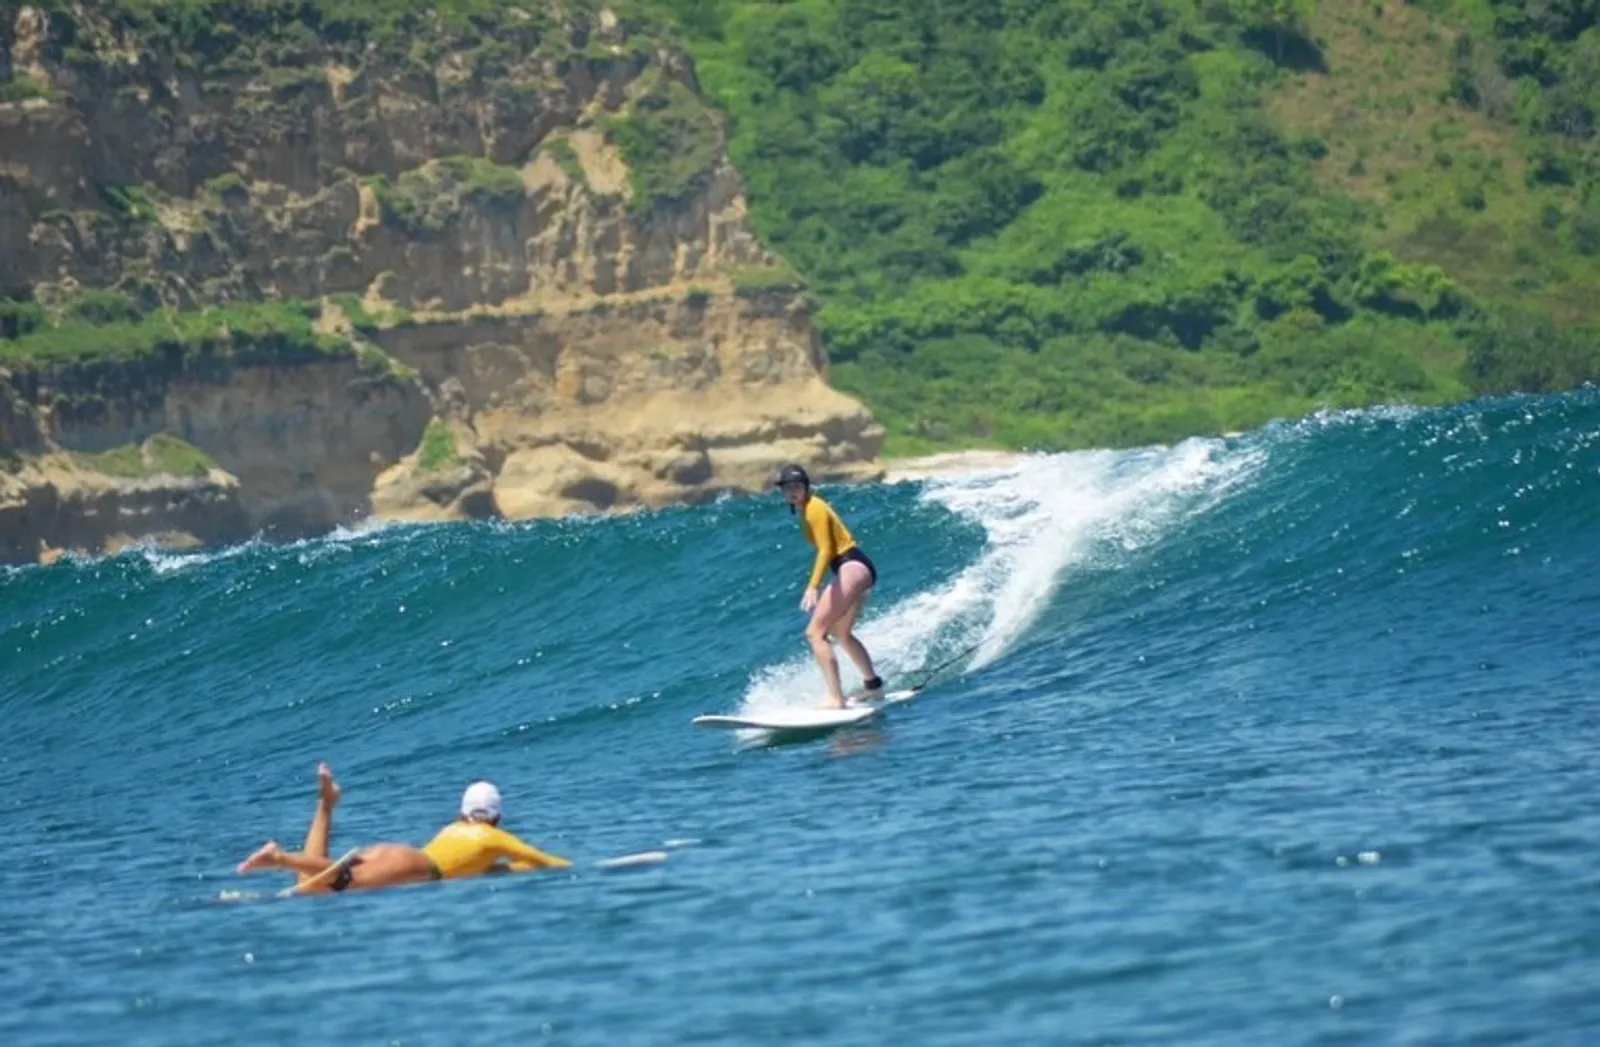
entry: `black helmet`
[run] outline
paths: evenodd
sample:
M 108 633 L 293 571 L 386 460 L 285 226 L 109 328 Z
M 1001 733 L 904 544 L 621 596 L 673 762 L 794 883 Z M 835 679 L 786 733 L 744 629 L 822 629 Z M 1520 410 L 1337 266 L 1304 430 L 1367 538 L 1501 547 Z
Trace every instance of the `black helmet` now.
M 784 466 L 780 469 L 775 485 L 780 488 L 788 484 L 797 482 L 806 485 L 809 489 L 811 485 L 809 477 L 805 469 L 801 465 L 791 463 Z

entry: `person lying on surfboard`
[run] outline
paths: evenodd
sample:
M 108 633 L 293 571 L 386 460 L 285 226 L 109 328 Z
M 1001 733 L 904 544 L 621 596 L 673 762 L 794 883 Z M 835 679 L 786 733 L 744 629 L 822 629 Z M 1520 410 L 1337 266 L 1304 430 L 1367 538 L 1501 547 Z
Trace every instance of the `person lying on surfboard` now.
M 423 849 L 400 843 L 379 843 L 354 851 L 336 861 L 329 857 L 332 813 L 343 792 L 325 762 L 318 767 L 319 792 L 316 806 L 301 853 L 284 851 L 274 840 L 266 843 L 236 867 L 240 875 L 264 868 L 286 869 L 299 874 L 294 893 L 377 888 L 415 882 L 466 877 L 487 873 L 504 863 L 513 871 L 571 867 L 568 860 L 540 851 L 499 827 L 502 805 L 499 790 L 491 782 L 479 781 L 469 785 L 462 798 L 459 819 L 442 828 Z
M 817 550 L 813 568 L 800 608 L 811 615 L 805 634 L 823 675 L 828 701 L 833 707 L 844 708 L 845 702 L 837 659 L 828 641 L 834 636 L 861 673 L 865 699 L 881 696 L 884 682 L 876 674 L 869 651 L 853 633 L 854 625 L 877 578 L 877 571 L 832 507 L 813 492 L 807 471 L 798 464 L 788 464 L 781 469 L 775 485 L 782 490 L 792 513 L 800 514 L 805 537 Z M 825 572 L 831 569 L 833 577 L 826 590 L 818 591 Z

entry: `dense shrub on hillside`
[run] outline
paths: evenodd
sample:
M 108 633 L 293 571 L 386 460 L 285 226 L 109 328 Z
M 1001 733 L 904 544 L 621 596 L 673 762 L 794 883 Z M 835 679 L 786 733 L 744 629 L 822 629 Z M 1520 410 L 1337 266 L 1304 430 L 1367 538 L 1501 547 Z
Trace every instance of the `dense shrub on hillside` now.
M 1372 248 L 1373 208 L 1317 186 L 1311 167 L 1327 147 L 1286 133 L 1264 112 L 1265 95 L 1297 69 L 1322 69 L 1306 0 L 803 0 L 656 0 L 689 37 L 705 86 L 734 119 L 733 158 L 750 185 L 757 229 L 799 268 L 823 306 L 817 317 L 841 384 L 863 395 L 890 423 L 893 448 L 979 440 L 1065 444 L 1177 435 L 1181 427 L 1236 428 L 1323 402 L 1439 401 L 1521 378 L 1567 381 L 1583 367 L 1508 369 L 1467 353 L 1505 326 L 1442 268 Z M 1581 19 L 1572 13 L 1554 29 L 1569 34 Z M 1571 57 L 1560 66 L 1569 80 L 1583 63 Z

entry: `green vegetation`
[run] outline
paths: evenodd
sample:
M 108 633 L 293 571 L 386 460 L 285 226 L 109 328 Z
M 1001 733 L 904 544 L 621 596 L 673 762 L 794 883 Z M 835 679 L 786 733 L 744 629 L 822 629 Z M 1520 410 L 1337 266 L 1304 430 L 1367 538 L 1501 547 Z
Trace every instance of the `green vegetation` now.
M 485 208 L 503 210 L 515 208 L 524 200 L 526 192 L 519 169 L 479 158 L 459 155 L 444 158 L 402 173 L 394 182 L 380 175 L 367 179 L 374 192 L 384 219 L 414 236 L 437 236 L 450 229 L 461 216 L 463 202 L 469 202 Z
M 15 339 L 23 337 L 48 324 L 48 315 L 42 306 L 32 301 L 18 301 L 10 299 L 0 299 L 0 339 Z
M 230 306 L 196 311 L 139 313 L 130 300 L 108 292 L 92 292 L 68 303 L 64 317 L 54 324 L 44 322 L 45 310 L 28 311 L 29 303 L 0 303 L 0 324 L 8 323 L 7 316 L 26 317 L 20 336 L 0 341 L 0 367 L 42 368 L 105 360 L 180 360 L 192 356 L 221 358 L 243 363 L 292 362 L 351 354 L 346 341 L 317 333 L 312 326 L 318 311 L 315 307 L 293 302 Z
M 243 202 L 249 198 L 250 188 L 244 178 L 237 171 L 229 171 L 208 180 L 204 187 L 205 191 L 226 203 Z
M 17 102 L 33 99 L 52 99 L 58 94 L 47 85 L 27 76 L 18 76 L 0 83 L 0 103 Z
M 155 208 L 146 189 L 141 186 L 108 186 L 101 186 L 100 193 L 109 210 L 127 220 L 140 223 L 153 221 L 156 216 Z
M 437 172 L 460 187 L 463 198 L 494 207 L 513 207 L 521 203 L 526 192 L 520 171 L 514 167 L 500 165 L 479 157 L 454 156 L 445 158 L 434 165 Z
M 137 323 L 143 319 L 144 314 L 136 304 L 126 296 L 117 292 L 104 290 L 88 290 L 81 293 L 63 303 L 63 315 L 72 322 L 93 325 L 126 324 Z
M 720 149 L 720 134 L 714 117 L 693 93 L 680 83 L 658 77 L 649 89 L 635 99 L 627 115 L 607 121 L 606 129 L 630 169 L 633 210 L 647 212 L 660 201 L 675 202 L 694 190 L 715 163 Z
M 353 293 L 345 292 L 329 296 L 330 300 L 349 321 L 353 329 L 365 335 L 375 334 L 380 328 L 379 318 L 367 310 L 361 297 Z
M 402 363 L 381 348 L 369 342 L 362 342 L 355 345 L 356 358 L 362 369 L 370 375 L 399 379 L 405 381 L 415 381 L 419 376 L 417 369 Z
M 77 462 L 87 469 L 107 475 L 128 478 L 140 478 L 150 475 L 150 471 L 145 462 L 142 450 L 139 445 L 129 444 L 106 451 L 90 454 L 86 453 L 75 455 Z
M 204 476 L 215 465 L 203 451 L 177 437 L 163 433 L 152 436 L 146 443 L 145 448 L 155 471 L 175 476 Z
M 365 339 L 374 338 L 383 330 L 411 322 L 411 314 L 403 309 L 380 307 L 376 313 L 355 293 L 332 294 L 328 299 L 349 322 L 353 330 L 363 337 L 355 339 L 353 347 L 357 361 L 368 374 L 412 380 L 418 376 L 416 369 L 401 363 L 380 347 Z
M 579 184 L 587 184 L 587 175 L 575 150 L 567 136 L 563 134 L 553 134 L 542 144 L 541 149 L 547 151 L 568 178 Z
M 419 445 L 418 470 L 425 473 L 439 471 L 461 465 L 465 460 L 458 450 L 453 433 L 448 423 L 436 417 L 429 421 Z
M 1332 75 L 1292 77 L 1272 97 L 1273 112 L 1285 123 L 1316 137 L 1327 152 L 1316 164 L 1318 181 L 1360 200 L 1374 212 L 1363 239 L 1404 259 L 1436 263 L 1464 286 L 1484 312 L 1506 307 L 1530 317 L 1547 316 L 1564 328 L 1592 325 L 1598 312 L 1590 289 L 1600 277 L 1600 260 L 1584 254 L 1582 229 L 1592 189 L 1545 180 L 1543 173 L 1592 147 L 1581 140 L 1519 128 L 1511 96 L 1537 89 L 1531 82 L 1519 87 L 1506 78 L 1460 26 L 1474 23 L 1465 13 L 1446 18 L 1409 6 L 1387 8 L 1381 19 L 1361 5 L 1327 3 L 1314 22 Z M 1468 83 L 1462 55 L 1470 51 L 1474 65 Z M 1480 99 L 1469 107 L 1462 97 Z
M 803 277 L 792 265 L 780 259 L 772 266 L 749 266 L 729 267 L 727 274 L 737 295 L 751 297 L 774 291 L 790 292 L 803 289 L 806 285 Z
M 1468 107 L 1500 111 L 1525 131 L 1554 137 L 1531 143 L 1544 163 L 1535 165 L 1534 179 L 1562 183 L 1595 179 L 1597 155 L 1592 145 L 1600 118 L 1600 12 L 1583 0 L 1559 0 L 1538 4 L 1500 0 L 1422 0 L 1421 6 L 1434 11 L 1455 14 L 1470 27 L 1455 40 L 1452 50 L 1451 92 Z
M 1295 0 L 808 0 L 658 0 L 687 34 L 704 86 L 733 119 L 732 158 L 749 185 L 757 231 L 794 263 L 822 304 L 817 320 L 833 360 L 835 383 L 862 396 L 889 428 L 891 454 L 973 443 L 1054 446 L 1141 442 L 1254 426 L 1276 415 L 1385 401 L 1435 403 L 1506 388 L 1552 388 L 1600 375 L 1599 273 L 1579 246 L 1600 241 L 1600 221 L 1569 231 L 1588 211 L 1579 176 L 1536 175 L 1539 195 L 1514 199 L 1508 186 L 1517 167 L 1479 133 L 1457 134 L 1456 123 L 1475 114 L 1448 96 L 1449 65 L 1421 55 L 1449 56 L 1450 35 L 1402 6 L 1323 0 L 1320 10 Z M 1558 143 L 1549 120 L 1524 121 L 1534 155 L 1569 157 L 1581 122 L 1569 119 Z M 1414 144 L 1418 114 L 1437 117 L 1438 130 L 1400 164 L 1393 143 Z M 1332 85 L 1371 87 L 1354 111 L 1326 105 Z M 1569 81 L 1595 35 L 1554 64 Z M 1463 21 L 1485 6 L 1437 1 L 1435 8 Z M 1438 82 L 1392 90 L 1400 77 L 1432 71 Z M 1539 38 L 1545 56 L 1566 38 L 1546 27 Z M 1491 4 L 1503 22 L 1515 4 Z M 1559 32 L 1585 28 L 1574 14 Z
M 140 445 L 130 444 L 95 454 L 78 454 L 76 460 L 85 467 L 107 475 L 137 479 L 160 475 L 183 477 L 204 477 L 214 464 L 206 454 L 180 438 L 166 433 L 157 433 Z
M 411 323 L 413 318 L 411 313 L 403 308 L 381 305 L 374 312 L 361 297 L 353 293 L 343 292 L 328 296 L 328 300 L 348 319 L 353 329 L 369 338 L 382 330 Z

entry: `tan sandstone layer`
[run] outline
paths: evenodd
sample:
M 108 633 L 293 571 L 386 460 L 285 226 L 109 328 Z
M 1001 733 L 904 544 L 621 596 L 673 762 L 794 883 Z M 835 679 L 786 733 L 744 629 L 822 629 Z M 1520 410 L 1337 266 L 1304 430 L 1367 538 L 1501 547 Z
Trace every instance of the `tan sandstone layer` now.
M 438 389 L 459 455 L 450 480 L 419 468 L 417 453 L 383 475 L 373 501 L 380 516 L 405 519 L 449 518 L 459 498 L 489 495 L 499 516 L 522 518 L 703 500 L 721 493 L 762 489 L 783 461 L 804 461 L 829 480 L 864 480 L 883 475 L 875 461 L 883 434 L 859 404 L 824 384 L 817 345 L 803 303 L 785 294 L 744 297 L 724 293 L 703 300 L 657 296 L 537 317 L 482 317 L 392 331 L 381 340 L 389 353 Z

